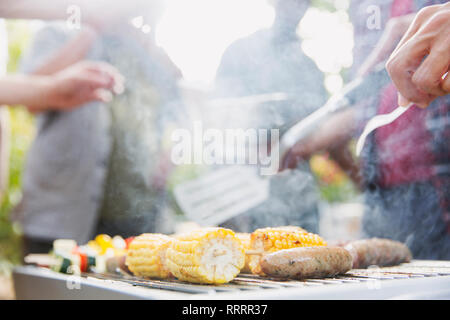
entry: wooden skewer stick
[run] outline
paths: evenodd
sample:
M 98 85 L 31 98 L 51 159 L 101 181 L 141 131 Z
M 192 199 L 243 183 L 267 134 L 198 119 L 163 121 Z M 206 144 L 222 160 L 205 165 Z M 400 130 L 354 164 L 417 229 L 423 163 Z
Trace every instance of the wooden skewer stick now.
M 24 258 L 24 262 L 28 264 L 34 264 L 44 266 L 48 266 L 57 265 L 59 261 L 58 259 L 48 254 L 29 254 Z

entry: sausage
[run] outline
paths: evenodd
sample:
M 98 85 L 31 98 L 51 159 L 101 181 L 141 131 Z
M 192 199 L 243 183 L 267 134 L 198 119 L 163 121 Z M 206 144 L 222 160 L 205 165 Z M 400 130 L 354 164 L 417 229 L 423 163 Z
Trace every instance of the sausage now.
M 302 247 L 282 250 L 263 256 L 260 264 L 263 272 L 268 275 L 276 277 L 297 279 L 330 277 L 338 274 L 342 274 L 348 271 L 352 268 L 352 257 L 348 251 L 339 247 Z
M 372 265 L 383 266 L 389 266 L 396 265 L 401 263 L 408 262 L 412 259 L 412 255 L 408 247 L 402 243 L 397 241 L 387 239 L 371 238 L 373 239 L 368 239 L 353 241 L 343 247 L 349 251 L 353 258 L 353 269 L 357 269 L 366 268 Z

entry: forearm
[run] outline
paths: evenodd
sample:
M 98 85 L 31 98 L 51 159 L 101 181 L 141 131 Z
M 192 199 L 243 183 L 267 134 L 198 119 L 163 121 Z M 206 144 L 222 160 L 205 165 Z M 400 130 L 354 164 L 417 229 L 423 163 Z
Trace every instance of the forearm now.
M 353 182 L 358 189 L 362 190 L 362 185 L 363 181 L 361 173 L 359 164 L 354 158 L 350 151 L 348 143 L 343 143 L 343 144 L 335 147 L 334 149 L 330 150 L 330 155 L 332 159 L 336 161 L 339 166 L 349 177 Z
M 78 5 L 81 9 L 88 8 L 89 0 L 12 0 L 2 0 L 0 3 L 0 17 L 12 19 L 31 19 L 54 20 L 64 19 L 68 18 L 67 9 L 70 5 Z
M 355 109 L 349 109 L 337 114 L 330 119 L 306 142 L 306 146 L 309 155 L 323 151 L 328 151 L 330 155 L 346 173 L 359 189 L 361 189 L 362 181 L 360 173 L 360 169 L 358 164 L 353 157 L 348 147 L 348 144 L 356 129 L 355 116 Z
M 45 106 L 51 87 L 51 82 L 49 77 L 41 76 L 30 76 L 17 75 L 13 76 L 9 76 L 0 78 L 0 104 L 5 105 L 24 105 L 31 108 L 35 108 Z
M 148 0 L 130 0 L 126 1 L 120 0 L 0 0 L 0 17 L 10 19 L 28 19 L 51 20 L 64 20 L 69 18 L 75 13 L 68 9 L 74 6 L 79 8 L 80 18 L 82 23 L 86 23 L 96 28 L 102 29 L 107 28 L 115 21 L 119 20 L 123 21 L 126 14 L 130 18 L 142 12 L 142 8 L 147 4 L 148 6 Z
M 295 168 L 298 162 L 298 161 L 308 159 L 314 154 L 319 152 L 332 150 L 337 146 L 343 145 L 349 141 L 356 129 L 354 116 L 355 110 L 352 108 L 334 115 L 319 127 L 313 133 L 296 143 L 291 149 L 282 161 L 282 170 L 286 168 Z
M 33 112 L 38 112 L 50 109 L 64 111 L 71 110 L 92 101 L 110 102 L 113 94 L 120 94 L 123 90 L 123 78 L 117 70 L 117 69 L 110 65 L 102 62 L 83 61 L 54 74 L 50 75 L 19 75 L 0 78 L 0 104 L 7 104 L 12 105 L 19 104 L 26 105 Z
M 304 144 L 309 156 L 315 153 L 326 150 L 328 151 L 349 141 L 353 134 L 356 128 L 354 116 L 355 110 L 351 108 L 336 114 L 327 121 L 313 134 L 306 139 Z
M 48 75 L 53 74 L 62 70 L 84 59 L 96 38 L 97 34 L 92 28 L 83 28 L 74 38 L 68 41 L 65 45 L 33 71 L 32 74 L 41 75 Z

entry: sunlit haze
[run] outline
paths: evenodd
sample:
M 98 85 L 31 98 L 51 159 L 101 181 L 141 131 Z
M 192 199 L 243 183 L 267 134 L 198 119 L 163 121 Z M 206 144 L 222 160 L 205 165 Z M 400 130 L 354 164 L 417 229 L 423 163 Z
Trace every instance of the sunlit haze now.
M 232 42 L 240 38 L 247 36 L 260 29 L 270 27 L 274 18 L 274 10 L 266 0 L 192 0 L 188 1 L 172 0 L 167 3 L 166 9 L 156 31 L 156 38 L 157 44 L 163 47 L 177 66 L 182 70 L 185 80 L 191 83 L 207 85 L 211 85 L 213 81 L 223 53 Z M 327 75 L 325 83 L 329 92 L 335 92 L 341 88 L 342 80 L 338 73 L 344 67 L 349 67 L 352 63 L 352 28 L 346 12 L 342 10 L 332 13 L 312 8 L 306 14 L 299 27 L 299 34 L 304 39 L 303 48 L 306 54 L 314 59 L 322 71 Z
M 259 29 L 269 27 L 272 23 L 274 16 L 274 11 L 265 1 L 257 0 L 192 0 L 188 1 L 172 0 L 168 4 L 164 15 L 158 27 L 156 38 L 157 43 L 163 47 L 176 64 L 180 67 L 186 80 L 192 82 L 199 82 L 208 84 L 212 81 L 224 50 L 235 40 L 249 35 Z

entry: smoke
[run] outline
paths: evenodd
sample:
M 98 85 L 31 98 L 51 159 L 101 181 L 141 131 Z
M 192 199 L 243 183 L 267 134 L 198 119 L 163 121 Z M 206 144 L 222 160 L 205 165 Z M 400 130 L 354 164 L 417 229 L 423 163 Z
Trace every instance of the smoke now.
M 372 237 L 389 238 L 403 242 L 410 248 L 415 259 L 448 259 L 449 252 L 448 237 L 445 224 L 442 221 L 442 210 L 439 203 L 439 198 L 433 185 L 426 182 L 417 182 L 390 188 L 381 188 L 376 185 L 369 185 L 369 190 L 365 193 L 366 207 L 367 212 L 364 216 L 363 222 L 365 235 Z
M 155 182 L 160 178 L 164 180 L 164 173 L 160 172 L 162 164 L 168 160 L 165 154 L 169 151 L 164 148 L 163 140 L 171 123 L 177 123 L 176 115 L 181 116 L 178 91 L 176 87 L 176 77 L 161 62 L 161 56 L 156 53 L 151 54 L 138 37 L 128 36 L 125 32 L 115 36 L 109 35 L 102 37 L 101 59 L 117 67 L 127 80 L 125 93 L 115 98 L 109 106 L 112 119 L 111 134 L 113 138 L 113 145 L 105 188 L 105 195 L 101 212 L 99 232 L 129 236 L 145 232 L 158 232 L 169 233 L 173 231 L 173 212 L 168 208 L 167 195 L 164 185 L 159 185 Z
M 441 100 L 431 105 L 427 111 L 414 107 L 389 126 L 380 128 L 369 138 L 368 145 L 363 154 L 363 172 L 365 180 L 365 212 L 363 223 L 365 237 L 380 237 L 394 239 L 405 243 L 412 251 L 414 258 L 421 259 L 448 259 L 450 252 L 450 240 L 445 219 L 446 190 L 448 190 L 448 180 L 445 172 L 437 172 L 436 168 L 442 166 L 448 166 L 449 154 L 447 148 L 439 142 L 443 138 L 435 132 L 443 132 L 448 125 L 445 121 L 440 122 L 441 126 L 430 126 L 430 121 L 436 125 L 435 118 L 446 114 L 439 109 L 447 103 Z M 374 99 L 368 107 L 382 113 L 390 112 L 385 107 L 396 108 L 397 94 L 393 87 L 388 87 L 383 90 L 378 99 Z
M 169 204 L 167 185 L 154 182 L 168 177 L 162 168 L 170 161 L 163 155 L 169 151 L 164 140 L 171 128 L 191 128 L 194 121 L 202 121 L 204 128 L 229 129 L 282 129 L 303 119 L 325 103 L 328 97 L 324 84 L 324 76 L 313 61 L 303 53 L 301 42 L 290 27 L 262 30 L 232 44 L 223 55 L 217 74 L 215 91 L 211 97 L 200 95 L 194 99 L 181 93 L 177 83 L 177 68 L 171 65 L 164 53 L 153 45 L 152 34 L 144 35 L 141 30 L 127 24 L 118 24 L 101 35 L 89 54 L 90 59 L 106 61 L 117 67 L 127 80 L 125 93 L 106 106 L 111 122 L 109 134 L 112 141 L 100 212 L 98 232 L 128 236 L 146 232 L 172 232 L 174 227 L 174 208 Z M 448 188 L 448 182 L 435 181 L 436 176 L 448 177 L 448 144 L 441 141 L 448 126 L 448 107 L 440 115 L 437 104 L 421 115 L 415 110 L 411 109 L 394 133 L 382 129 L 370 136 L 362 158 L 365 187 L 364 193 L 366 210 L 363 221 L 365 235 L 392 238 L 406 243 L 412 250 L 416 258 L 441 258 L 449 256 L 449 242 L 442 219 L 442 196 L 438 190 Z M 287 171 L 270 177 L 270 197 L 264 203 L 223 224 L 237 231 L 250 231 L 259 227 L 286 225 L 299 225 L 312 232 L 318 232 L 319 208 L 320 196 L 316 179 L 311 172 L 307 161 L 301 161 L 295 170 Z M 378 112 L 380 101 L 392 94 L 384 93 L 372 99 L 375 83 L 360 100 L 355 107 L 358 112 L 357 120 L 361 125 Z M 362 46 L 356 45 L 355 61 L 366 55 L 365 50 L 372 49 L 376 39 L 371 34 Z M 150 16 L 142 14 L 144 23 L 153 23 Z M 444 154 L 435 167 L 437 152 Z M 350 124 L 342 122 L 341 127 L 345 128 Z M 448 201 L 448 195 L 444 192 L 444 201 Z M 443 172 L 436 175 L 437 167 Z M 396 101 L 390 100 L 388 104 L 393 105 Z M 209 171 L 218 167 L 210 166 Z

